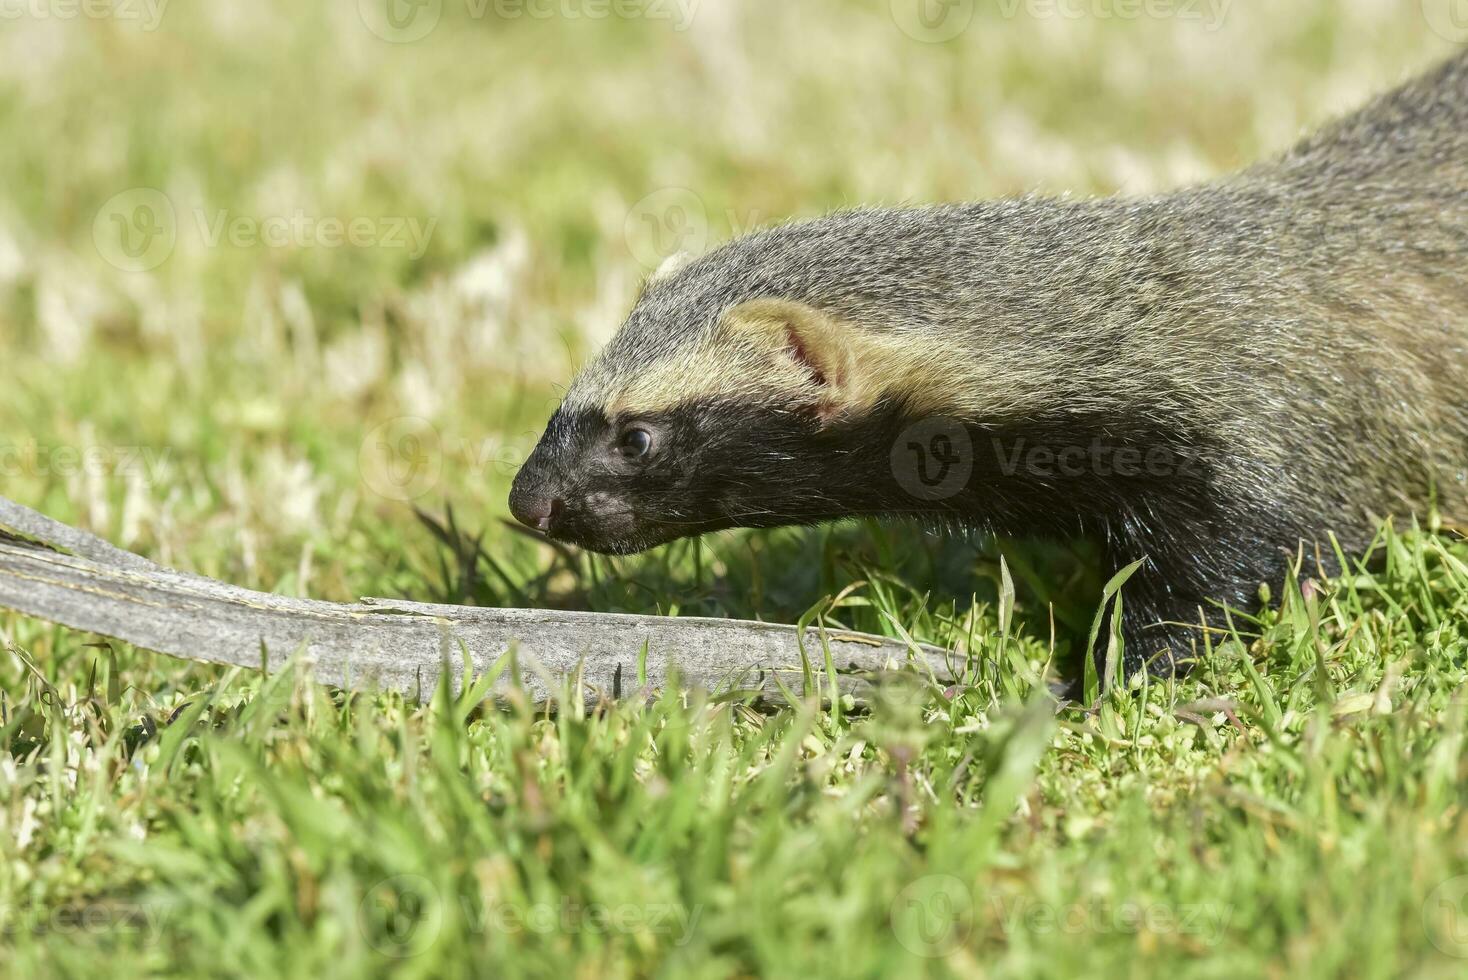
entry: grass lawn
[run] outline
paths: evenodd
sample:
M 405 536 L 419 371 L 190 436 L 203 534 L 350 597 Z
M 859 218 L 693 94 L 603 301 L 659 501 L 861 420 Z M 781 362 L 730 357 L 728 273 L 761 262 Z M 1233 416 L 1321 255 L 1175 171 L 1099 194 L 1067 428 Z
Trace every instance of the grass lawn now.
M 252 588 L 338 600 L 365 596 L 795 621 L 820 602 L 839 625 L 964 647 L 966 682 L 941 691 L 915 677 L 883 686 L 872 703 L 762 705 L 672 696 L 590 712 L 334 692 L 300 679 L 184 663 L 0 612 L 0 975 L 804 976 L 1461 975 L 1468 966 L 1468 830 L 1464 684 L 1468 666 L 1468 542 L 1433 519 L 1389 529 L 1352 576 L 1270 583 L 1265 613 L 1211 639 L 1199 670 L 1057 710 L 1047 681 L 1074 660 L 1104 593 L 1085 543 L 943 540 L 899 524 L 726 534 L 619 561 L 552 550 L 505 527 L 508 484 L 576 365 L 613 331 L 649 268 L 674 247 L 698 248 L 764 223 L 845 206 L 1041 193 L 1149 193 L 1238 166 L 1453 50 L 1448 4 L 1351 0 L 1278 3 L 956 3 L 923 21 L 908 2 L 431 2 L 390 20 L 376 2 L 33 3 L 0 23 L 0 493 L 157 560 Z

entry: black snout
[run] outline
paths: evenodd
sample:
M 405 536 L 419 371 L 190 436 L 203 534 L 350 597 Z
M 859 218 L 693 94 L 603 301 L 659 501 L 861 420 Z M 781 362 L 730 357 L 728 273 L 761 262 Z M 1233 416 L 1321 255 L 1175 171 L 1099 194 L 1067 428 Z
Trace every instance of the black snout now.
M 551 533 L 565 511 L 565 501 L 535 472 L 523 469 L 513 484 L 509 502 L 511 512 L 518 521 L 527 526 L 544 533 Z

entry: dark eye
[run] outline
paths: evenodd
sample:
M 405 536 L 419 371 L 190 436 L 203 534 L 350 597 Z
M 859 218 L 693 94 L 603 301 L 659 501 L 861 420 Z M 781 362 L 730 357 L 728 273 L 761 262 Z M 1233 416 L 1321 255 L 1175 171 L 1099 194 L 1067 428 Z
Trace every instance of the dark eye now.
M 651 433 L 642 428 L 634 427 L 624 431 L 620 437 L 617 447 L 618 454 L 628 459 L 636 459 L 644 457 L 650 452 L 653 442 Z

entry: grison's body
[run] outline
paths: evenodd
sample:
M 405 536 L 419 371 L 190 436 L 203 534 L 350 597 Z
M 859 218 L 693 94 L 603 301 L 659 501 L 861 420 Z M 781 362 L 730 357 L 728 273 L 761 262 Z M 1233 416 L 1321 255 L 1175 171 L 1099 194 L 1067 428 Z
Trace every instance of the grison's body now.
M 1197 636 L 1200 607 L 1253 605 L 1260 582 L 1277 581 L 1303 542 L 1310 553 L 1333 532 L 1348 551 L 1365 548 L 1380 517 L 1423 514 L 1434 501 L 1447 516 L 1468 517 L 1468 54 L 1331 125 L 1279 158 L 1219 181 L 1155 197 L 1077 202 L 1033 198 L 902 210 L 862 210 L 758 232 L 653 278 L 619 333 L 577 379 L 511 493 L 514 513 L 552 535 L 602 551 L 624 552 L 719 528 L 809 523 L 863 514 L 916 515 L 1008 534 L 1094 535 L 1116 568 L 1142 556 L 1150 560 L 1126 590 L 1127 665 L 1181 663 Z M 909 449 L 919 467 L 962 454 L 963 484 L 934 495 L 915 485 L 901 462 Z

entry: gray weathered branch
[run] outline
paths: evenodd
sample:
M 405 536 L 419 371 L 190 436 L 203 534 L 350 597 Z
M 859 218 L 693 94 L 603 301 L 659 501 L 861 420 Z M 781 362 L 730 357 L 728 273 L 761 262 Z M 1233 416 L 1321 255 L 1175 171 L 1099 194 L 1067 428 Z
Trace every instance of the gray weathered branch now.
M 575 679 L 587 701 L 665 687 L 674 672 L 682 685 L 710 690 L 745 689 L 776 696 L 780 684 L 804 694 L 801 635 L 794 627 L 744 621 L 434 605 L 379 599 L 340 604 L 259 593 L 163 567 L 0 497 L 0 607 L 175 656 L 221 664 L 277 668 L 299 652 L 319 682 L 343 688 L 375 687 L 427 698 L 446 666 L 457 689 L 467 662 L 477 676 L 492 667 L 512 645 L 516 650 L 521 683 L 536 701 L 556 696 L 565 678 Z M 953 678 L 950 656 L 939 650 L 866 635 L 812 629 L 802 639 L 816 685 L 824 690 L 827 645 L 845 691 L 860 693 L 871 673 L 912 665 L 944 682 Z M 516 683 L 507 670 L 498 686 Z

